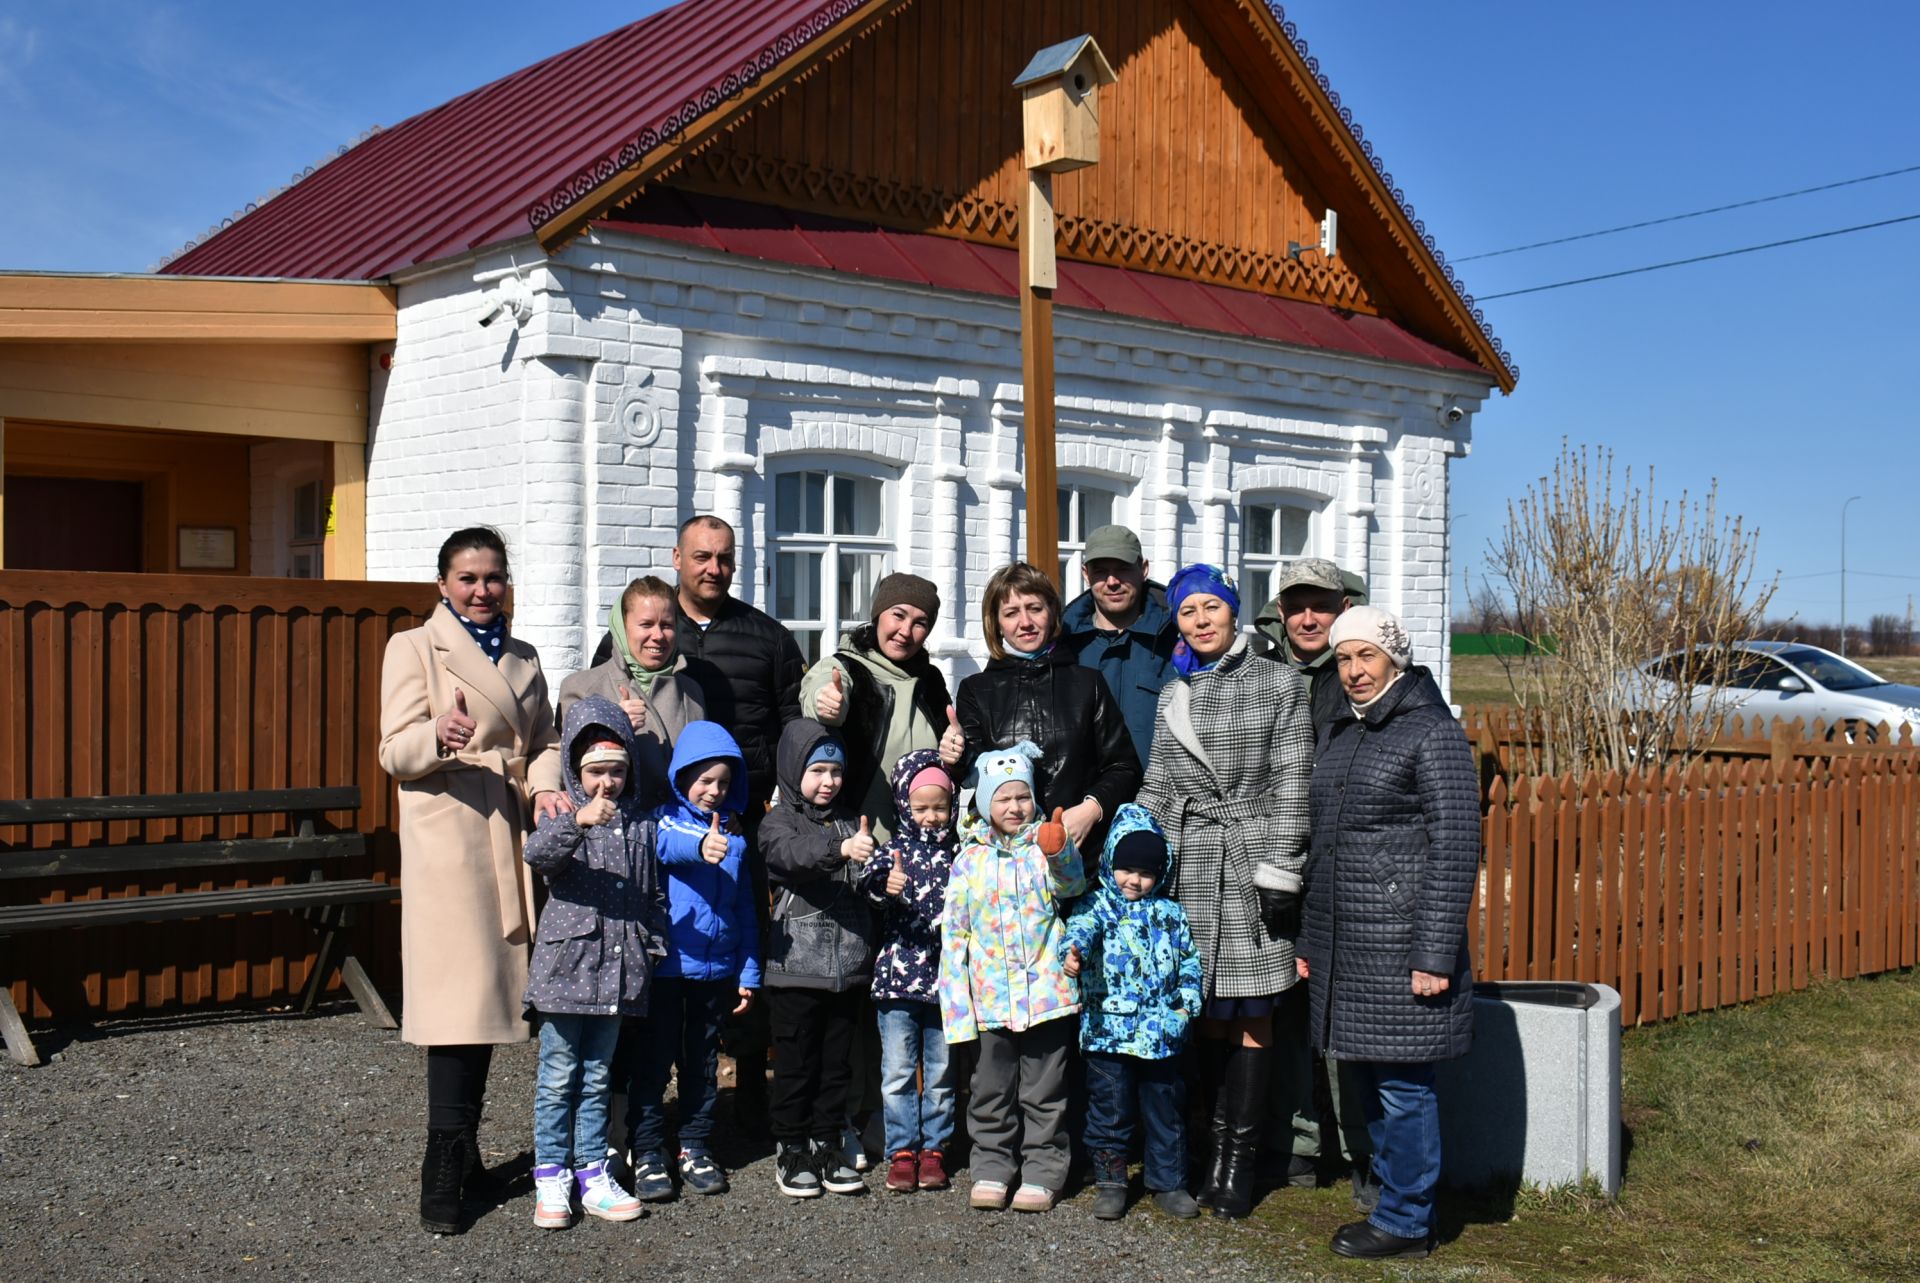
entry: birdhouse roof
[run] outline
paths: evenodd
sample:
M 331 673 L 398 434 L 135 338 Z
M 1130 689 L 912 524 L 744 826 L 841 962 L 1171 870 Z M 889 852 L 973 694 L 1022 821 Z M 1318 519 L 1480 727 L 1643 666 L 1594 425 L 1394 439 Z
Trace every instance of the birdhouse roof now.
M 161 270 L 170 274 L 366 280 L 528 238 L 548 253 L 661 186 L 1001 248 L 1015 246 L 1025 186 L 1018 85 L 1065 71 L 1092 52 L 1100 78 L 1121 74 L 1101 100 L 1102 164 L 1063 177 L 1056 192 L 1060 259 L 1220 287 L 1381 321 L 1475 363 L 1509 391 L 1518 372 L 1380 158 L 1273 0 L 1060 0 L 1038 7 L 1030 0 L 686 0 L 375 133 L 184 250 Z M 1318 256 L 1319 224 L 1329 209 L 1340 216 L 1339 257 Z
M 1101 84 L 1115 84 L 1116 76 L 1091 36 L 1084 35 L 1046 47 L 1039 51 L 1012 82 L 1014 88 L 1024 88 L 1035 83 L 1065 75 L 1084 55 L 1091 54 L 1095 79 Z

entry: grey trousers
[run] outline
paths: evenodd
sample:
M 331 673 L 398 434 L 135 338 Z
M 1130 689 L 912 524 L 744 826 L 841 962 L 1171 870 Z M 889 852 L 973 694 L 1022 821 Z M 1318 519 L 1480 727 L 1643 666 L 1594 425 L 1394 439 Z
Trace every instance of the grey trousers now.
M 968 1111 L 968 1129 L 973 1148 L 970 1163 L 971 1179 L 1011 1184 L 1017 1179 L 1058 1192 L 1065 1188 L 1069 1167 L 1069 1139 L 1066 1131 L 1068 1050 L 1075 1041 L 1080 1022 L 1074 1015 L 1048 1020 L 1021 1032 L 999 1029 L 981 1031 Z
M 1307 983 L 1296 984 L 1276 999 L 1269 1114 L 1264 1145 L 1271 1152 L 1312 1160 L 1323 1158 L 1323 1132 L 1331 1132 L 1332 1150 L 1324 1157 L 1364 1165 L 1372 1154 L 1363 1111 L 1364 1087 L 1352 1081 L 1352 1071 L 1342 1062 L 1326 1062 L 1312 1051 Z

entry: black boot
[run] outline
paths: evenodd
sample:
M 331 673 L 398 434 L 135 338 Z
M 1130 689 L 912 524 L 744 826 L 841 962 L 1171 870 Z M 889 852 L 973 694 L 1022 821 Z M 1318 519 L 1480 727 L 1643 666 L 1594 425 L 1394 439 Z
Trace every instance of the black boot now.
M 1198 1043 L 1202 1097 L 1209 1102 L 1209 1138 L 1205 1174 L 1194 1199 L 1200 1206 L 1211 1206 L 1218 1195 L 1226 1164 L 1226 1139 L 1228 1124 L 1223 1078 L 1227 1059 L 1227 1046 L 1222 1040 L 1202 1039 Z
M 497 1202 L 503 1197 L 504 1184 L 488 1171 L 477 1138 L 480 1121 L 480 1105 L 470 1107 L 468 1120 L 461 1133 L 462 1180 L 461 1191 L 465 1197 L 482 1202 Z
M 1222 1094 L 1228 1120 L 1223 1147 L 1227 1156 L 1211 1208 L 1217 1217 L 1244 1218 L 1252 1210 L 1260 1128 L 1264 1119 L 1270 1064 L 1268 1049 L 1241 1046 L 1231 1049 Z
M 1090 1155 L 1096 1187 L 1096 1195 L 1091 1214 L 1096 1218 L 1104 1220 L 1118 1220 L 1125 1216 L 1127 1205 L 1127 1191 L 1128 1179 L 1125 1153 L 1110 1151 L 1095 1151 Z
M 420 1220 L 423 1229 L 431 1233 L 452 1234 L 460 1232 L 461 1187 L 465 1173 L 467 1134 L 463 1128 L 431 1128 L 421 1170 Z

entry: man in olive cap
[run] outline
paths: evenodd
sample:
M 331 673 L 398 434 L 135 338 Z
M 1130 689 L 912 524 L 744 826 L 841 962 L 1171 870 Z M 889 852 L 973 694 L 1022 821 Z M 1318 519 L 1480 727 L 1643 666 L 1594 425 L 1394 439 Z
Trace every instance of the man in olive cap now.
M 1175 675 L 1171 654 L 1179 636 L 1162 587 L 1148 579 L 1148 567 L 1138 535 L 1123 525 L 1107 525 L 1091 531 L 1082 552 L 1086 590 L 1066 607 L 1062 616 L 1062 632 L 1083 666 L 1099 669 L 1120 707 L 1142 769 L 1147 765 L 1155 727 L 1159 692 Z
M 1303 558 L 1285 565 L 1277 579 L 1275 596 L 1256 617 L 1256 628 L 1276 652 L 1287 660 L 1309 684 L 1311 715 L 1316 738 L 1336 714 L 1342 700 L 1329 640 L 1333 621 L 1350 606 L 1367 603 L 1366 581 L 1340 570 L 1332 561 L 1319 558 Z
M 1283 994 L 1275 1011 L 1276 1051 L 1272 1076 L 1274 1132 L 1269 1145 L 1286 1154 L 1286 1183 L 1304 1186 L 1315 1185 L 1323 1157 L 1320 1085 L 1324 1077 L 1337 1159 L 1342 1145 L 1352 1163 L 1355 1205 L 1377 1200 L 1378 1188 L 1370 1177 L 1370 1149 L 1363 1120 L 1358 1117 L 1358 1095 L 1339 1070 L 1325 1075 L 1322 1061 L 1311 1052 L 1305 985 Z M 1277 581 L 1275 596 L 1256 618 L 1256 628 L 1272 643 L 1274 654 L 1294 666 L 1310 687 L 1310 712 L 1317 738 L 1337 713 L 1344 699 L 1333 658 L 1330 634 L 1334 621 L 1351 606 L 1366 603 L 1366 582 L 1323 558 L 1304 558 L 1285 565 Z

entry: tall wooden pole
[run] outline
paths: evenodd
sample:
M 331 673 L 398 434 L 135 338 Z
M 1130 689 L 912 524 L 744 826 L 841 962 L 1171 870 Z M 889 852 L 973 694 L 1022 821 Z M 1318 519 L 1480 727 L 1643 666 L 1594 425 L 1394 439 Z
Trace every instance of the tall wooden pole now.
M 1056 466 L 1053 308 L 1054 276 L 1054 220 L 1051 193 L 1052 175 L 1043 171 L 1030 170 L 1024 204 L 1020 238 L 1021 316 L 1023 375 L 1023 409 L 1027 511 L 1027 561 L 1059 581 L 1059 559 Z

